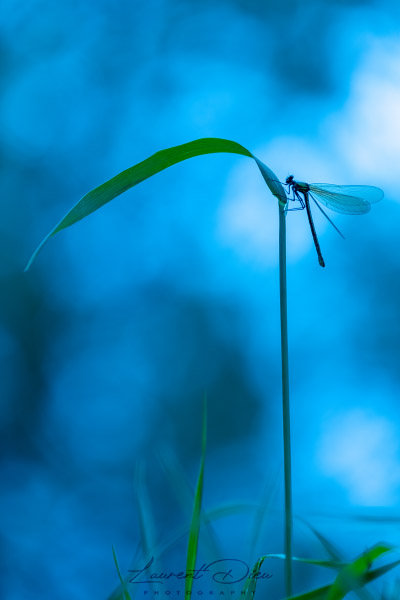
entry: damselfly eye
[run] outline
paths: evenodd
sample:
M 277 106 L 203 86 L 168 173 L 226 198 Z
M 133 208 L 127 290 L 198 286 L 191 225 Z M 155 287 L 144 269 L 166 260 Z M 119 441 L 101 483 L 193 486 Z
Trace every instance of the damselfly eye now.
M 293 175 L 291 175 L 287 177 L 286 180 L 286 184 L 292 183 L 294 178 Z

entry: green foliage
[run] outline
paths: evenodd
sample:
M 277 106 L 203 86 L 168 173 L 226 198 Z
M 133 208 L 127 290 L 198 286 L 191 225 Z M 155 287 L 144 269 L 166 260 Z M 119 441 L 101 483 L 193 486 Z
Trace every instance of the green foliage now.
M 218 138 L 203 138 L 160 151 L 141 162 L 122 172 L 86 194 L 78 202 L 44 238 L 31 257 L 25 269 L 28 270 L 45 243 L 58 232 L 76 223 L 126 191 L 165 169 L 187 159 L 206 154 L 221 153 L 230 153 L 242 155 L 254 159 L 264 179 L 271 191 L 279 200 L 281 204 L 286 205 L 286 195 L 276 175 L 263 163 L 248 150 L 236 142 Z
M 127 588 L 125 581 L 122 576 L 120 570 L 115 551 L 114 547 L 112 547 L 113 557 L 115 565 L 118 575 L 122 588 L 123 592 L 123 596 L 124 600 L 132 600 Z
M 247 579 L 243 587 L 243 594 L 245 598 L 249 598 L 253 599 L 255 595 L 256 591 L 257 581 L 257 575 L 259 574 L 262 565 L 266 557 L 260 557 L 255 563 L 251 573 Z
M 135 493 L 136 501 L 140 532 L 141 552 L 142 557 L 146 560 L 150 559 L 156 546 L 155 525 L 154 525 L 152 512 L 146 486 L 144 482 L 144 465 L 138 464 L 136 468 L 135 479 Z
M 380 576 L 385 572 L 381 569 L 377 569 L 373 572 L 368 571 L 375 560 L 385 553 L 390 552 L 393 548 L 382 543 L 372 547 L 351 563 L 339 571 L 339 573 L 328 594 L 327 600 L 341 600 L 351 591 L 362 587 L 367 583 Z M 396 566 L 397 562 L 392 565 Z
M 189 534 L 189 538 L 187 554 L 186 571 L 187 574 L 185 582 L 185 595 L 190 596 L 194 579 L 189 575 L 194 571 L 196 563 L 200 528 L 204 478 L 204 471 L 206 450 L 207 434 L 207 403 L 205 397 L 203 407 L 202 449 L 200 469 L 195 494 L 192 518 Z
M 400 564 L 400 560 L 395 561 L 370 571 L 373 562 L 383 555 L 394 550 L 392 546 L 382 543 L 373 546 L 353 561 L 344 564 L 330 561 L 297 558 L 293 557 L 294 560 L 331 569 L 339 569 L 338 575 L 333 583 L 299 595 L 291 596 L 286 600 L 342 600 L 351 592 L 358 592 L 367 584 L 382 576 Z M 285 555 L 268 555 L 263 558 L 276 558 L 285 559 Z

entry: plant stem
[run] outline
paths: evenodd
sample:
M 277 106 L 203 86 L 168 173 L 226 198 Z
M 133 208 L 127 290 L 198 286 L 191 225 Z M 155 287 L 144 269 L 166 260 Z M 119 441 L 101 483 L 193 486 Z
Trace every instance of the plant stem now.
M 281 333 L 282 388 L 283 430 L 284 454 L 284 472 L 285 494 L 285 585 L 286 597 L 292 596 L 292 524 L 293 520 L 292 509 L 291 457 L 290 418 L 289 393 L 288 345 L 287 308 L 286 258 L 286 218 L 285 207 L 279 202 L 279 266 L 280 288 L 280 309 Z

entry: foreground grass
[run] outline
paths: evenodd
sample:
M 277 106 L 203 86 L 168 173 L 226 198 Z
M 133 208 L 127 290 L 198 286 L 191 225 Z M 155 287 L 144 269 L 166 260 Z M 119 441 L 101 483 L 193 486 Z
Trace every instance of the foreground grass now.
M 306 521 L 302 519 L 329 558 L 314 558 L 292 557 L 292 562 L 324 569 L 334 573 L 331 583 L 297 595 L 285 596 L 283 600 L 341 600 L 352 594 L 362 600 L 399 600 L 400 584 L 395 580 L 390 582 L 390 588 L 386 583 L 380 592 L 369 592 L 369 585 L 387 574 L 400 564 L 400 559 L 386 560 L 400 552 L 392 544 L 378 543 L 366 549 L 358 556 L 351 560 L 346 559 L 333 543 Z M 274 496 L 274 486 L 270 486 L 268 496 L 263 498 L 262 504 L 240 504 L 223 507 L 206 512 L 203 506 L 203 490 L 204 486 L 207 430 L 207 409 L 204 401 L 203 410 L 202 447 L 198 479 L 192 496 L 192 514 L 189 526 L 174 537 L 164 547 L 149 546 L 147 520 L 151 530 L 154 520 L 149 510 L 145 512 L 139 508 L 138 512 L 139 516 L 140 546 L 143 552 L 139 562 L 147 564 L 150 557 L 155 557 L 155 562 L 185 538 L 187 539 L 186 573 L 184 592 L 185 599 L 193 594 L 193 579 L 190 575 L 198 566 L 198 551 L 202 535 L 207 536 L 207 529 L 218 519 L 237 514 L 249 513 L 253 515 L 254 522 L 248 539 L 254 539 L 254 528 L 261 536 L 261 522 L 276 517 L 276 511 L 269 510 Z M 242 588 L 242 594 L 248 598 L 270 598 L 267 588 L 260 588 L 258 577 L 265 561 L 285 560 L 285 554 L 265 554 L 257 558 Z M 132 600 L 137 590 L 134 586 L 128 584 L 129 576 L 123 577 L 113 548 L 113 557 L 120 583 L 117 589 L 109 596 L 108 600 Z M 169 471 L 171 485 L 174 489 L 186 487 L 186 483 Z M 219 549 L 214 546 L 211 550 L 213 560 Z M 141 493 L 146 495 L 143 480 L 141 486 Z M 142 506 L 143 502 L 139 498 L 138 507 Z M 206 547 L 211 548 L 207 542 Z
M 258 558 L 253 570 L 255 575 L 265 559 L 273 557 L 285 560 L 285 581 L 286 597 L 299 600 L 317 599 L 340 600 L 353 591 L 359 592 L 364 586 L 397 566 L 398 561 L 371 570 L 376 560 L 394 549 L 385 544 L 377 544 L 352 561 L 344 563 L 320 560 L 307 562 L 325 568 L 333 568 L 339 571 L 332 584 L 298 596 L 292 596 L 292 564 L 294 560 L 306 562 L 304 558 L 292 558 L 292 536 L 293 518 L 292 514 L 290 417 L 287 310 L 286 265 L 286 193 L 274 172 L 242 145 L 232 141 L 216 138 L 204 138 L 161 151 L 117 175 L 88 193 L 77 203 L 45 237 L 34 252 L 26 267 L 27 271 L 43 247 L 51 237 L 86 217 L 124 192 L 165 169 L 187 159 L 206 154 L 221 153 L 229 153 L 238 154 L 253 159 L 270 191 L 278 199 L 279 221 L 279 251 L 281 350 L 282 396 L 284 465 L 284 482 L 285 486 L 284 505 L 285 524 L 284 537 L 285 553 L 281 555 L 267 555 Z M 188 573 L 195 568 L 202 520 L 202 506 L 206 437 L 205 415 L 203 421 L 203 442 L 201 466 L 194 497 L 193 510 L 189 533 L 186 569 Z M 115 552 L 113 552 L 114 560 L 120 578 L 121 588 L 116 597 L 129 600 L 130 596 L 119 568 Z M 245 589 L 252 593 L 256 591 L 256 578 L 251 576 Z M 186 577 L 185 594 L 190 595 L 192 588 L 192 579 Z M 142 534 L 146 539 L 142 543 L 148 547 L 147 525 L 143 521 Z

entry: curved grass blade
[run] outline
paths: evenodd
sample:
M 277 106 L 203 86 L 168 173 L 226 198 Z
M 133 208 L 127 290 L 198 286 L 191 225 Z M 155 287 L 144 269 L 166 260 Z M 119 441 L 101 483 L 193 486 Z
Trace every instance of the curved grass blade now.
M 36 249 L 28 262 L 25 271 L 29 269 L 32 263 L 46 242 L 58 232 L 76 223 L 101 207 L 119 195 L 165 169 L 187 159 L 206 154 L 221 153 L 230 153 L 242 155 L 254 159 L 262 175 L 270 190 L 278 199 L 282 205 L 286 205 L 286 194 L 276 175 L 261 161 L 243 146 L 233 141 L 217 138 L 202 138 L 184 144 L 159 151 L 143 161 L 122 172 L 86 194 L 78 202 L 45 237 Z
M 346 562 L 340 551 L 324 536 L 317 530 L 313 527 L 304 519 L 300 518 L 303 522 L 312 532 L 317 538 L 330 556 L 332 560 Z M 366 589 L 360 589 L 359 590 L 355 590 L 355 594 L 362 600 L 374 600 Z
M 278 471 L 272 479 L 272 484 L 269 482 L 265 489 L 261 502 L 256 509 L 249 546 L 251 555 L 255 554 L 258 542 L 262 533 L 264 524 L 268 513 L 270 512 L 273 500 L 279 488 L 281 482 L 280 481 L 279 473 Z
M 157 453 L 160 462 L 170 482 L 172 488 L 181 504 L 185 514 L 193 507 L 194 497 L 194 493 L 192 488 L 184 473 L 183 469 L 176 459 L 171 456 L 167 459 L 163 458 L 161 454 Z M 203 511 L 201 520 L 204 527 L 203 544 L 208 556 L 216 558 L 221 555 L 217 539 L 213 527 L 212 520 L 207 513 Z
M 123 596 L 124 600 L 131 600 L 131 597 L 128 591 L 124 578 L 122 577 L 116 556 L 115 550 L 113 546 L 112 547 L 113 557 L 116 568 L 118 575 L 123 591 Z
M 287 600 L 343 600 L 348 593 L 360 591 L 363 586 L 382 576 L 400 564 L 400 560 L 395 561 L 387 565 L 375 569 L 371 571 L 370 567 L 375 560 L 387 552 L 393 551 L 397 548 L 384 544 L 378 544 L 365 551 L 362 555 L 352 562 L 342 564 L 342 567 L 334 582 L 330 585 L 319 588 L 306 593 L 294 596 L 290 596 Z M 293 557 L 292 560 L 328 568 L 337 568 L 341 565 L 335 561 L 325 561 Z M 278 558 L 284 560 L 286 555 L 279 554 L 274 555 L 267 555 L 263 558 Z
M 136 465 L 134 481 L 135 497 L 140 532 L 138 548 L 133 561 L 139 560 L 139 557 L 147 562 L 152 556 L 153 551 L 156 546 L 155 526 L 150 501 L 148 497 L 147 488 L 145 480 L 145 475 L 144 464 L 138 462 Z M 124 600 L 126 587 L 132 575 L 128 575 L 124 578 L 120 579 L 120 585 L 108 596 L 108 600 Z M 149 584 L 151 588 L 153 584 Z
M 203 490 L 205 460 L 207 436 L 207 401 L 204 397 L 203 410 L 202 447 L 202 454 L 199 474 L 195 494 L 192 519 L 190 528 L 187 554 L 185 588 L 185 597 L 191 595 L 193 579 L 190 575 L 195 569 L 197 555 L 200 527 Z
M 206 399 L 204 399 L 203 409 L 202 452 L 200 470 L 196 488 L 192 518 L 189 533 L 189 539 L 187 555 L 186 572 L 190 574 L 195 568 L 201 520 L 204 520 L 204 515 L 201 514 L 206 444 L 207 422 L 207 412 Z M 185 531 L 173 538 L 173 540 L 162 547 L 151 546 L 146 531 L 144 531 L 146 523 L 146 514 L 143 509 L 143 485 L 140 489 L 140 495 L 138 498 L 139 522 L 141 529 L 141 547 L 144 555 L 151 556 L 156 556 L 158 560 L 169 548 L 186 535 L 187 531 Z M 109 596 L 109 600 L 132 600 L 126 597 L 127 589 L 127 582 L 129 578 L 123 578 L 117 565 L 114 551 L 114 558 L 119 576 L 121 585 Z M 190 596 L 193 580 L 190 576 L 185 579 L 185 593 Z M 136 470 L 136 485 L 140 484 L 141 480 L 139 469 Z
M 135 473 L 135 496 L 139 525 L 140 536 L 141 556 L 146 560 L 150 559 L 152 555 L 152 550 L 156 545 L 155 525 L 149 497 L 148 498 L 147 487 L 145 482 L 144 465 L 140 463 L 137 463 Z
M 289 597 L 285 600 L 327 600 L 327 595 L 332 585 L 328 585 L 299 595 Z
M 350 514 L 342 512 L 331 513 L 327 514 L 318 512 L 314 512 L 308 516 L 319 519 L 337 519 L 341 521 L 345 520 L 366 523 L 394 524 L 398 524 L 400 521 L 400 515 L 392 514 L 378 514 L 366 513 Z M 304 521 L 304 519 L 300 519 L 300 517 L 296 517 L 299 519 Z
M 316 566 L 320 566 L 325 568 L 336 569 L 340 569 L 349 566 L 349 562 L 334 560 L 309 559 L 299 557 L 292 556 L 292 561 L 299 562 Z M 275 559 L 285 560 L 285 554 L 269 554 L 264 557 L 264 559 L 268 558 Z
M 251 514 L 255 512 L 259 509 L 259 505 L 254 503 L 255 504 L 247 503 L 243 503 L 239 504 L 231 504 L 219 507 L 212 509 L 206 513 L 206 518 L 210 521 L 212 521 L 227 517 L 234 515 L 243 514 Z
M 302 517 L 298 517 L 311 531 L 319 541 L 326 551 L 334 561 L 344 562 L 344 558 L 341 552 L 324 536 L 317 530 L 312 526 Z
M 201 523 L 207 525 L 212 521 L 238 514 L 254 513 L 257 508 L 257 505 L 249 504 L 239 504 L 235 505 L 230 505 L 213 509 L 207 512 L 203 511 L 201 517 Z M 152 549 L 150 553 L 157 561 L 161 558 L 179 542 L 187 537 L 189 530 L 187 527 L 176 532 L 175 532 L 167 542 L 160 543 Z M 108 600 L 123 600 L 123 592 L 120 586 L 108 596 Z M 130 576 L 125 577 L 125 583 L 128 583 Z M 138 547 L 142 548 L 142 543 L 140 543 Z
M 263 556 L 258 559 L 254 565 L 251 574 L 247 578 L 242 591 L 242 596 L 253 598 L 255 594 L 256 590 L 257 582 L 258 581 L 257 576 L 259 574 L 262 565 L 266 557 L 267 556 Z
M 287 600 L 331 600 L 334 598 L 338 600 L 342 600 L 350 591 L 357 591 L 353 588 L 349 589 L 341 595 L 331 595 L 335 584 L 331 584 L 305 593 L 287 598 Z M 365 581 L 360 585 L 364 585 L 382 576 L 400 564 L 400 561 L 396 561 L 389 564 L 369 572 L 365 574 Z
M 375 569 L 366 573 L 365 576 L 366 583 L 368 583 L 372 581 L 377 578 L 382 576 L 397 566 L 400 565 L 400 560 L 396 560 L 391 563 Z
M 341 600 L 351 591 L 357 590 L 373 579 L 367 577 L 372 563 L 378 558 L 384 554 L 393 550 L 393 547 L 383 544 L 377 544 L 366 551 L 359 557 L 340 571 L 327 596 L 327 600 Z M 385 573 L 388 569 L 381 567 L 376 572 L 375 578 Z

